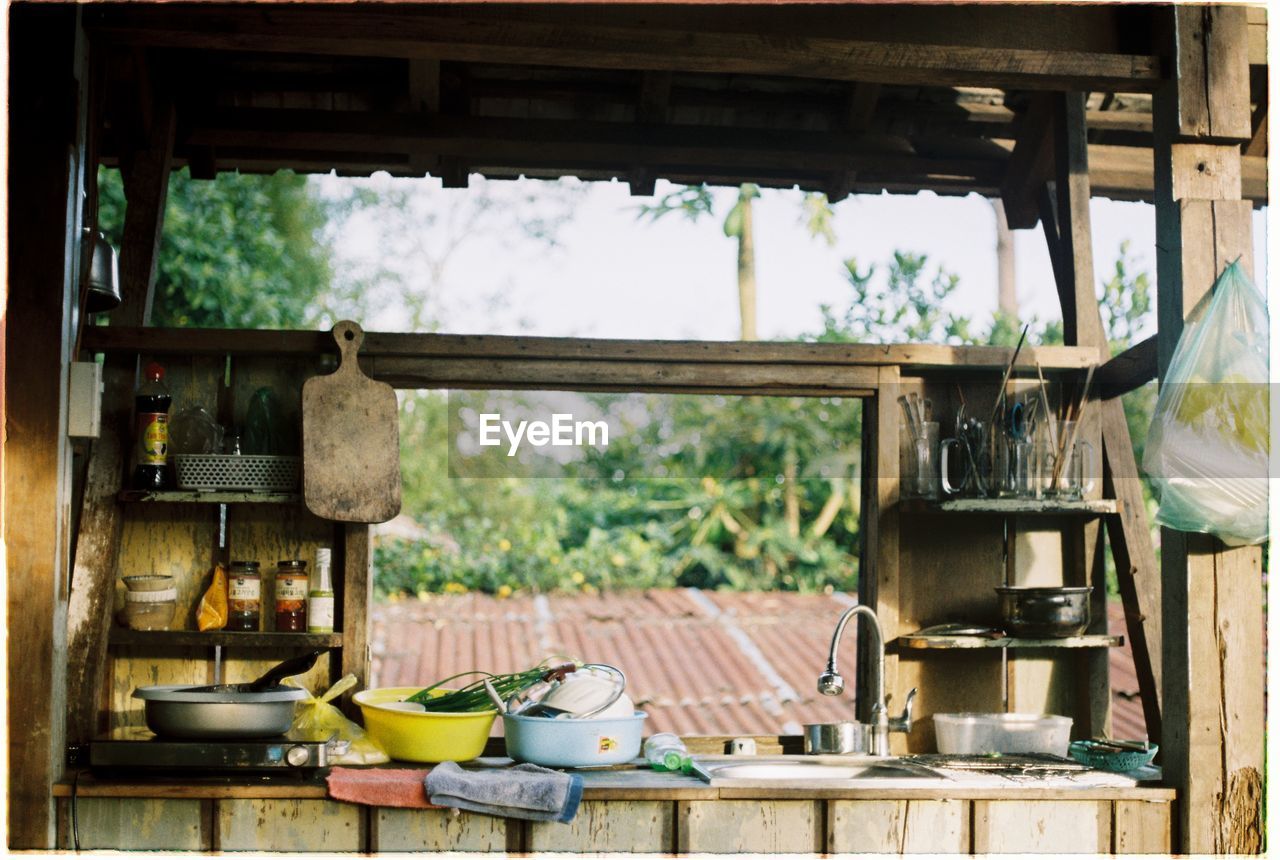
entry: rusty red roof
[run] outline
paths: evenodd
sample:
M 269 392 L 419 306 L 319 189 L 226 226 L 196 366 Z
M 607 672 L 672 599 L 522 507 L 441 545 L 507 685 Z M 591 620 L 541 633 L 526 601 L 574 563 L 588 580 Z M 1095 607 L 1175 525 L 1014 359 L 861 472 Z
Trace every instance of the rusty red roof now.
M 855 637 L 846 636 L 838 658 L 851 690 L 841 698 L 819 696 L 815 688 L 836 619 L 854 600 L 845 594 L 711 592 L 694 589 L 657 589 L 589 595 L 522 595 L 504 599 L 482 594 L 443 595 L 375 604 L 373 615 L 373 686 L 424 686 L 453 674 L 481 667 L 497 673 L 522 670 L 553 654 L 616 664 L 628 674 L 628 691 L 650 716 L 646 732 L 671 731 L 686 735 L 799 734 L 804 723 L 844 720 L 852 715 Z M 1146 737 L 1131 656 L 1127 646 L 1111 650 L 1114 737 Z M 1123 614 L 1117 609 L 1108 618 L 1113 631 L 1123 633 Z

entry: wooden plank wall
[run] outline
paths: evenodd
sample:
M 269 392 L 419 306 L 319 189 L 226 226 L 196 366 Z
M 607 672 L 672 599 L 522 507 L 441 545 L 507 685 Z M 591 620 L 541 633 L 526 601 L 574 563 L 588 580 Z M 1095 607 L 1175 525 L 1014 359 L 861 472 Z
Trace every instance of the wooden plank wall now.
M 320 799 L 237 798 L 194 800 L 95 797 L 78 799 L 81 848 L 310 852 L 421 851 L 603 853 L 695 853 L 814 854 L 818 853 L 1051 854 L 1167 853 L 1170 845 L 1171 801 L 1081 799 L 1060 797 L 1025 801 L 948 799 L 878 800 L 588 800 L 570 824 L 519 821 L 451 810 L 412 810 L 363 807 Z M 60 801 L 60 846 L 71 847 L 69 800 Z
M 896 514 L 897 550 L 892 581 L 880 577 L 875 606 L 888 639 L 935 624 L 952 621 L 1001 625 L 994 587 L 1006 584 L 1031 585 L 1086 584 L 1087 575 L 1080 545 L 1081 522 L 1076 517 L 1003 517 L 998 515 L 915 512 Z M 886 662 L 886 688 L 893 702 L 901 703 L 912 686 L 919 689 L 911 735 L 891 737 L 895 751 L 932 752 L 937 748 L 932 713 L 1011 711 L 1060 714 L 1073 717 L 1073 737 L 1088 737 L 1103 730 L 1110 712 L 1106 651 L 1008 651 L 970 649 L 962 651 L 900 651 Z M 953 437 L 961 395 L 968 415 L 988 420 L 996 396 L 1000 374 L 995 371 L 986 374 L 906 376 L 899 385 L 882 389 L 881 398 L 894 408 L 881 432 L 896 434 L 902 419 L 896 396 L 913 393 L 931 401 L 942 439 Z M 1100 437 L 1096 422 L 1082 429 L 1082 437 L 1100 451 Z M 877 553 L 882 566 L 887 564 L 888 548 L 882 545 Z M 1099 479 L 1089 497 L 1101 497 Z M 1105 626 L 1105 611 L 1095 613 L 1097 622 Z M 1057 386 L 1051 382 L 1051 398 L 1056 402 Z M 1008 531 L 1008 557 L 1004 556 L 1006 527 Z
M 219 507 L 201 504 L 131 503 L 124 505 L 124 520 L 115 584 L 115 610 L 123 605 L 123 585 L 119 576 L 159 572 L 175 576 L 178 595 L 172 629 L 197 630 L 195 614 L 199 599 L 211 582 L 214 562 L 234 558 L 260 561 L 263 574 L 263 630 L 272 630 L 273 578 L 277 560 L 302 557 L 313 567 L 316 548 L 332 546 L 340 563 L 335 566 L 337 590 L 363 605 L 368 593 L 367 536 L 363 543 L 364 562 L 348 587 L 344 573 L 351 568 L 341 548 L 360 545 L 365 527 L 343 528 L 313 516 L 300 504 L 244 504 L 228 506 L 225 554 L 219 550 Z M 202 406 L 228 427 L 242 427 L 252 394 L 260 387 L 270 387 L 279 400 L 284 423 L 298 425 L 301 382 L 315 371 L 316 361 L 298 357 L 283 359 L 243 357 L 233 364 L 231 389 L 224 393 L 225 359 L 210 356 L 160 357 L 173 398 L 172 415 L 189 406 Z M 148 646 L 116 646 L 112 648 L 109 689 L 101 706 L 112 727 L 143 725 L 142 704 L 131 697 L 139 685 L 213 682 L 213 648 L 167 649 L 163 654 Z M 356 669 L 362 682 L 367 681 L 366 628 L 360 612 L 346 613 L 357 629 L 344 631 L 344 660 L 322 661 L 296 681 L 316 693 L 324 691 L 340 669 Z M 248 650 L 225 647 L 223 682 L 249 681 L 293 652 L 276 648 Z

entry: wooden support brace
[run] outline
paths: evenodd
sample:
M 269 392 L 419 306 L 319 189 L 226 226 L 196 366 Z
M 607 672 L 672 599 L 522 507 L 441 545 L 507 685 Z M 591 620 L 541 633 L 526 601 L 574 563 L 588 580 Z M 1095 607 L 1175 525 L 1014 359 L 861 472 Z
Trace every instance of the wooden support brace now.
M 1157 337 L 1153 335 L 1113 357 L 1098 369 L 1094 381 L 1099 397 L 1104 400 L 1115 398 L 1130 392 L 1155 379 L 1158 371 L 1157 362 Z
M 132 430 L 129 426 L 131 395 L 135 383 L 137 359 L 133 356 L 109 355 L 103 369 L 104 393 L 101 431 L 92 448 L 85 485 L 67 619 L 69 688 L 77 692 L 68 701 L 68 737 L 82 743 L 97 733 L 106 651 L 123 519 L 116 497 L 124 479 Z M 145 144 L 131 159 L 125 182 L 127 205 L 120 269 L 123 302 L 113 313 L 113 324 L 141 326 L 150 322 L 156 268 L 170 172 L 175 123 L 173 102 L 164 98 L 151 110 L 152 125 L 145 133 Z
M 1117 398 L 1097 401 L 1104 457 L 1104 492 L 1114 492 L 1122 513 L 1107 518 L 1106 527 L 1116 565 L 1149 737 L 1158 743 L 1162 729 L 1159 694 L 1161 634 L 1156 607 L 1160 605 L 1160 579 L 1145 513 L 1145 502 L 1122 403 Z M 1065 342 L 1096 346 L 1102 359 L 1110 354 L 1094 288 L 1089 203 L 1088 153 L 1083 94 L 1055 95 L 1055 190 L 1041 194 L 1041 211 L 1063 309 Z

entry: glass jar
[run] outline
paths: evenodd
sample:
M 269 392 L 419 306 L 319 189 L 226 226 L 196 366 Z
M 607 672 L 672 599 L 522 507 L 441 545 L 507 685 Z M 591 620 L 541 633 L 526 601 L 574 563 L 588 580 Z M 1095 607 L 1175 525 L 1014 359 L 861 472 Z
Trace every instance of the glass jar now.
M 275 580 L 275 631 L 280 632 L 305 632 L 307 628 L 307 618 L 306 603 L 309 590 L 309 581 L 306 561 L 299 559 L 279 560 Z
M 259 561 L 231 561 L 228 579 L 228 619 L 225 629 L 229 631 L 250 631 L 255 632 L 261 630 L 261 579 Z
M 125 593 L 125 604 L 120 618 L 125 626 L 134 630 L 167 630 L 171 628 L 176 606 L 177 589 L 170 588 L 156 591 L 130 591 Z

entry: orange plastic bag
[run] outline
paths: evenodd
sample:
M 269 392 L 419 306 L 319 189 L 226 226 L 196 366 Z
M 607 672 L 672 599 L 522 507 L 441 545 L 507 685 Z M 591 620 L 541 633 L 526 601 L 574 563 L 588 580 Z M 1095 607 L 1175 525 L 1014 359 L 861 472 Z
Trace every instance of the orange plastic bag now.
M 215 567 L 212 583 L 200 599 L 197 615 L 197 624 L 200 631 L 223 629 L 228 621 L 228 611 L 227 578 L 225 570 L 219 563 Z

